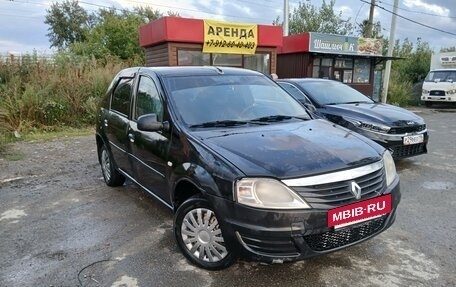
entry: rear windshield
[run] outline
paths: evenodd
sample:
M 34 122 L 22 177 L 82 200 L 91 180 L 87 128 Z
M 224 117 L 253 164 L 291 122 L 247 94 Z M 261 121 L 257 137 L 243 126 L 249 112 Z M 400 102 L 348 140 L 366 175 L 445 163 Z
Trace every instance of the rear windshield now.
M 447 71 L 433 71 L 429 72 L 429 73 L 425 79 L 425 82 L 452 82 L 456 81 L 456 70 L 449 70 Z
M 304 108 L 293 98 L 276 84 L 264 76 L 258 75 L 249 76 L 227 75 L 218 75 L 214 76 L 204 76 L 168 77 L 164 79 L 164 84 L 173 103 L 175 108 L 185 123 L 190 126 L 209 122 L 230 120 L 239 121 L 246 121 L 261 117 L 281 115 L 304 118 L 310 118 Z

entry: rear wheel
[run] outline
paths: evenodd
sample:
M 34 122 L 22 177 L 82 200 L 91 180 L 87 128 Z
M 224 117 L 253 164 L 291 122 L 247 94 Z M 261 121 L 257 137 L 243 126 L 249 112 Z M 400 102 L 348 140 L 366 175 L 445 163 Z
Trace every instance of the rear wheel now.
M 111 154 L 107 148 L 106 145 L 103 144 L 100 151 L 100 162 L 103 176 L 105 181 L 108 186 L 122 186 L 125 181 L 125 177 L 119 173 L 115 167 L 115 165 Z
M 200 267 L 211 270 L 217 270 L 229 267 L 235 261 L 235 256 L 227 249 L 218 220 L 214 211 L 210 206 L 207 200 L 198 195 L 196 195 L 183 203 L 178 209 L 175 216 L 174 225 L 174 232 L 178 245 L 188 260 Z

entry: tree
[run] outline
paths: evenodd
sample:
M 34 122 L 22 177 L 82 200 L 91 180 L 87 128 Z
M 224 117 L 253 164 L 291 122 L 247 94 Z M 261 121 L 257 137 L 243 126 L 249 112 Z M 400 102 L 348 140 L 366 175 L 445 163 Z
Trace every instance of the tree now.
M 369 20 L 368 19 L 364 19 L 360 24 L 356 24 L 358 25 L 358 32 L 361 37 L 367 37 L 368 33 L 369 24 Z M 383 38 L 383 36 L 381 32 L 381 24 L 378 20 L 376 23 L 373 23 L 372 28 L 372 38 Z
M 65 0 L 64 2 L 51 4 L 51 8 L 46 11 L 47 12 L 44 23 L 50 26 L 48 29 L 49 33 L 47 35 L 51 43 L 51 47 L 55 47 L 60 50 L 65 49 L 75 42 L 83 42 L 85 39 L 85 35 L 90 25 L 91 19 L 87 12 L 74 0 Z
M 342 12 L 336 13 L 334 10 L 335 0 L 331 0 L 327 3 L 323 0 L 322 6 L 318 8 L 312 5 L 310 0 L 305 0 L 305 3 L 299 2 L 298 7 L 294 9 L 290 16 L 289 25 L 289 30 L 290 34 L 295 34 L 305 32 L 316 32 L 345 35 L 351 34 L 353 30 L 353 26 L 350 22 L 350 19 L 342 19 Z
M 433 51 L 432 50 L 427 42 L 423 42 L 419 37 L 416 43 L 416 49 L 413 43 L 406 38 L 401 45 L 399 41 L 396 41 L 393 53 L 393 56 L 405 58 L 401 60 L 397 60 L 392 62 L 392 70 L 397 71 L 401 81 L 407 81 L 412 83 L 416 83 L 422 80 L 427 74 L 429 70 L 431 57 Z
M 86 55 L 92 55 L 98 58 L 103 58 L 108 55 L 115 56 L 121 59 L 138 59 L 143 57 L 143 53 L 139 43 L 138 29 L 140 25 L 156 19 L 162 16 L 160 13 L 149 8 L 136 8 L 132 11 L 128 10 L 123 10 L 119 12 L 113 8 L 109 9 L 100 9 L 96 16 L 96 23 L 93 28 L 86 32 L 84 42 L 75 43 L 71 46 L 71 50 L 77 54 Z

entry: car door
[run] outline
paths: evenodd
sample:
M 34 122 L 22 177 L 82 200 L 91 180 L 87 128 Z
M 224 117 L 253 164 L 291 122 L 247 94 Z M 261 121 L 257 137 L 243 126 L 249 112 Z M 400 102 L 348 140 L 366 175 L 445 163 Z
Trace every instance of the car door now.
M 164 103 L 157 87 L 157 81 L 154 81 L 151 76 L 145 75 L 140 75 L 135 96 L 133 111 L 133 117 L 130 122 L 129 137 L 131 148 L 131 159 L 136 180 L 141 185 L 159 197 L 168 204 L 171 201 L 167 186 L 167 178 L 168 168 L 167 161 L 170 142 L 170 133 L 166 130 L 161 130 L 154 132 L 148 132 L 142 131 L 137 128 L 137 121 L 140 116 L 147 114 L 155 114 L 158 121 L 162 122 L 166 121 L 164 114 Z
M 130 105 L 134 78 L 130 77 L 128 78 L 120 78 L 111 95 L 110 108 L 108 113 L 102 124 L 103 124 L 109 143 L 110 148 L 117 167 L 130 174 L 131 172 L 131 165 L 128 157 L 129 143 L 127 134 L 129 125 Z

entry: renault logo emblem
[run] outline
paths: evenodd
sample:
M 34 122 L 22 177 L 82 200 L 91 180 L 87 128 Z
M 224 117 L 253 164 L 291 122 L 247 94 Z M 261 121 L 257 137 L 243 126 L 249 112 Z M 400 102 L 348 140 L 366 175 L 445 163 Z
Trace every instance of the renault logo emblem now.
M 356 199 L 360 199 L 361 197 L 361 187 L 354 181 L 352 181 L 351 184 L 351 191 L 355 197 Z

